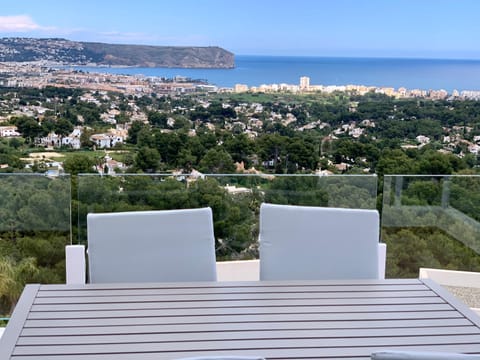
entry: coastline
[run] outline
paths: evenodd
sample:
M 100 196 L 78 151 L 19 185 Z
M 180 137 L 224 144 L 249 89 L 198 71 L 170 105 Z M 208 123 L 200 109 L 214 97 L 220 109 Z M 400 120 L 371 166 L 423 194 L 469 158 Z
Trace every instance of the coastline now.
M 193 79 L 207 79 L 208 83 L 223 88 L 232 88 L 237 84 L 244 84 L 250 87 L 265 84 L 298 84 L 300 76 L 309 76 L 312 84 L 322 84 L 326 86 L 345 86 L 353 84 L 360 84 L 364 86 L 402 88 L 431 90 L 445 90 L 451 93 L 455 90 L 459 91 L 480 90 L 480 60 L 388 58 L 357 58 L 278 56 L 267 56 L 235 55 L 235 68 L 162 68 L 140 67 L 100 67 L 75 66 L 75 69 L 85 71 L 96 71 L 101 70 L 105 73 L 129 75 L 142 75 L 148 77 L 173 78 L 177 76 L 181 76 Z
M 345 64 L 337 62 L 336 58 L 310 58 L 297 61 L 298 57 L 277 57 L 239 56 L 236 68 L 231 69 L 191 68 L 168 68 L 107 65 L 92 63 L 87 66 L 76 64 L 68 64 L 49 61 L 0 63 L 0 71 L 5 79 L 0 81 L 0 86 L 33 86 L 21 84 L 41 84 L 47 80 L 46 75 L 51 79 L 43 85 L 56 83 L 74 86 L 79 75 L 86 77 L 85 81 L 78 84 L 94 84 L 106 76 L 114 82 L 113 78 L 118 78 L 118 84 L 134 82 L 140 80 L 148 84 L 174 83 L 181 87 L 188 83 L 193 87 L 199 83 L 209 87 L 209 91 L 264 92 L 290 91 L 294 93 L 315 92 L 353 91 L 360 95 L 371 91 L 391 96 L 408 98 L 425 97 L 435 99 L 460 98 L 480 100 L 480 61 L 468 62 L 467 66 L 461 65 L 453 75 L 442 79 L 434 65 L 457 64 L 457 61 L 433 59 L 434 63 L 422 61 L 423 65 L 418 67 L 418 61 L 393 60 L 393 64 L 356 58 L 342 58 L 350 67 L 345 68 Z M 453 88 L 435 86 L 430 82 L 438 80 L 456 83 L 467 80 L 476 86 Z M 432 86 L 408 86 L 404 76 L 407 72 L 411 78 L 419 79 Z M 325 81 L 317 81 L 319 74 L 326 77 Z M 476 75 L 471 73 L 471 63 L 477 71 Z M 61 77 L 72 78 L 66 83 Z M 353 79 L 345 75 L 346 68 Z M 427 75 L 423 74 L 426 67 L 430 71 Z M 464 73 L 463 77 L 456 76 L 459 72 Z M 306 78 L 307 82 L 302 84 L 301 78 Z M 323 67 L 319 66 L 322 61 Z

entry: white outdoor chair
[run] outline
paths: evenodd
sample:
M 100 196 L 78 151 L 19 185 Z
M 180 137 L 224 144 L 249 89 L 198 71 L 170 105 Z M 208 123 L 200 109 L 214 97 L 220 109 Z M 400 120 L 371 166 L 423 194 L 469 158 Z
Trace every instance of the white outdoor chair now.
M 214 238 L 212 212 L 210 208 L 193 209 L 104 213 L 89 213 L 87 217 L 89 282 L 94 283 L 188 281 L 216 281 L 216 271 L 215 242 Z
M 480 355 L 467 354 L 440 352 L 409 351 L 398 351 L 391 350 L 387 351 L 381 351 L 375 352 L 371 354 L 371 359 L 374 360 L 480 360 Z
M 260 249 L 260 280 L 298 280 L 331 279 L 373 279 L 384 278 L 385 264 L 385 244 L 379 244 L 379 213 L 375 210 L 331 208 L 304 206 L 278 205 L 263 203 L 260 209 L 260 231 L 259 235 Z

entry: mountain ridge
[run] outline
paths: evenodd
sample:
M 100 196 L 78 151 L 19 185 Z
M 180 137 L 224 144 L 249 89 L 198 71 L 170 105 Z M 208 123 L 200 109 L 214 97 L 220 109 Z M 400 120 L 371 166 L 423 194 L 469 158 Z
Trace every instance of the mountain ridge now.
M 198 46 L 164 46 L 144 45 L 112 44 L 97 42 L 81 42 L 58 38 L 37 38 L 5 37 L 0 39 L 0 62 L 50 61 L 67 65 L 131 66 L 138 67 L 168 67 L 191 68 L 235 68 L 234 54 L 222 48 L 215 46 L 202 47 Z

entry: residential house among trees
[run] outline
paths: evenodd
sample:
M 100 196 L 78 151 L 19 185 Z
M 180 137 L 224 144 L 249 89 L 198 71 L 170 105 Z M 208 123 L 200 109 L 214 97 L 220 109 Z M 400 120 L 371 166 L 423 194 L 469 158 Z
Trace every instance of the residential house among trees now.
M 125 130 L 110 129 L 108 133 L 97 134 L 91 135 L 90 140 L 99 148 L 109 148 L 113 147 L 118 143 L 123 143 L 129 133 Z
M 69 147 L 73 149 L 81 149 L 81 144 L 80 137 L 82 133 L 82 127 L 75 127 L 71 134 L 67 136 L 62 137 L 54 132 L 50 132 L 47 136 L 40 138 L 36 140 L 38 145 L 48 147 L 57 147 L 64 146 Z
M 0 126 L 0 137 L 15 137 L 20 136 L 20 133 L 16 130 L 18 130 L 16 126 Z

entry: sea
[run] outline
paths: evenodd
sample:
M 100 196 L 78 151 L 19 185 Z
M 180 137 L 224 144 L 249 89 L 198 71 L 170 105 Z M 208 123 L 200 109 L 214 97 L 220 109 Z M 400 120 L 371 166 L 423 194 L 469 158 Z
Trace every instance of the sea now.
M 299 84 L 300 77 L 305 76 L 310 77 L 310 85 L 362 85 L 380 87 L 386 87 L 429 90 L 446 90 L 450 93 L 455 90 L 460 91 L 480 91 L 480 60 L 428 59 L 320 57 L 236 55 L 235 60 L 235 67 L 231 69 L 195 69 L 173 68 L 112 67 L 76 67 L 77 70 L 92 72 L 150 76 L 169 78 L 181 76 L 196 80 L 201 80 L 220 87 L 232 88 L 237 84 L 244 84 L 250 86 L 259 86 L 263 84 Z

